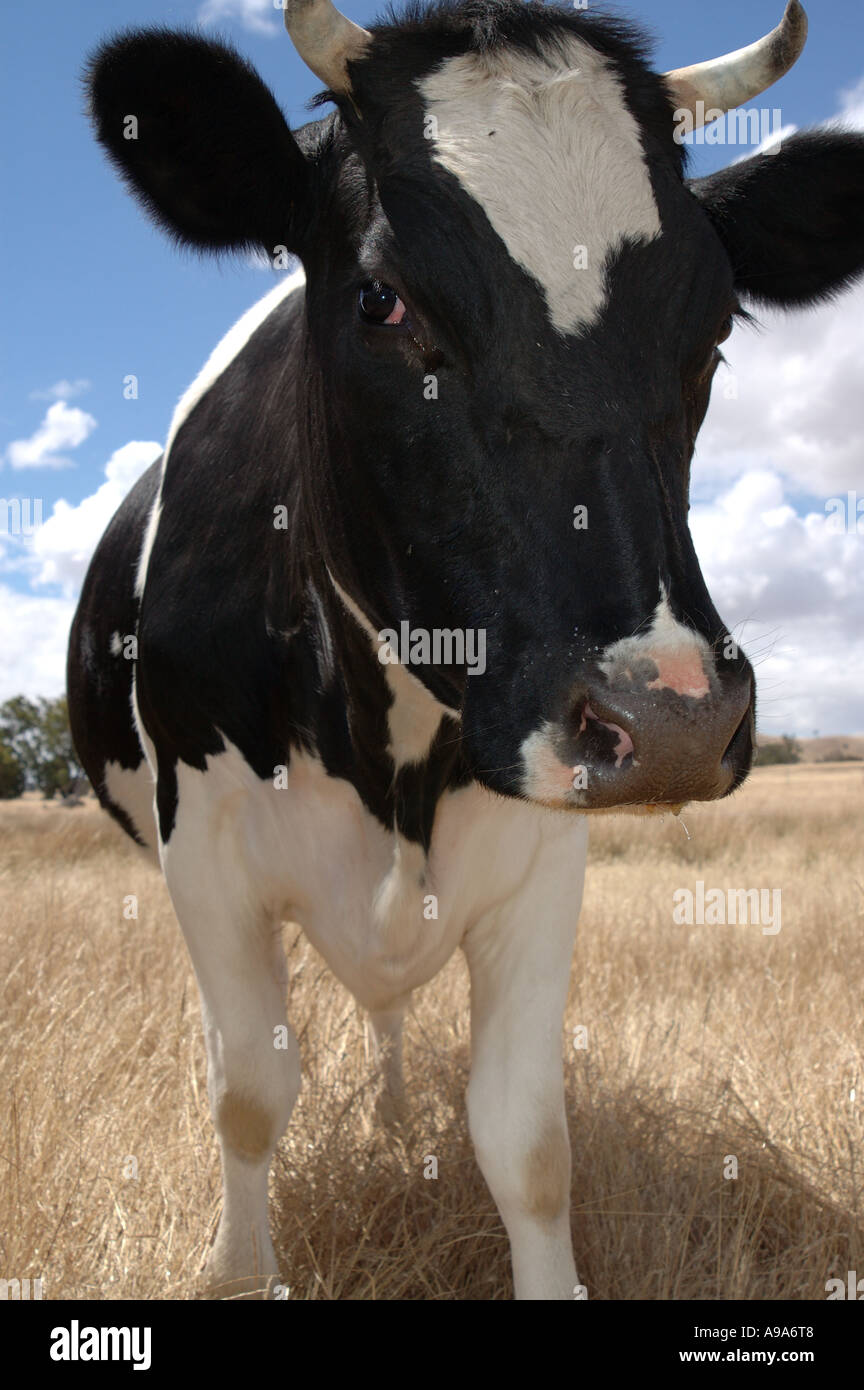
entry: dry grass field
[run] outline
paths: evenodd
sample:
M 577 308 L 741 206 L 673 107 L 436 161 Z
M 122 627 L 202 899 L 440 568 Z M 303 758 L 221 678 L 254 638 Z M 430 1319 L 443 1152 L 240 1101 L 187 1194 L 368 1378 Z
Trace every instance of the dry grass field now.
M 579 1273 L 592 1299 L 825 1299 L 825 1280 L 864 1267 L 864 1019 L 864 866 L 862 852 L 863 767 L 813 764 L 759 769 L 734 800 L 685 812 L 690 841 L 679 822 L 602 818 L 593 827 L 592 862 L 572 977 L 564 1048 L 573 1154 L 572 1216 Z M 161 878 L 92 803 L 73 812 L 27 800 L 0 806 L 0 1278 L 43 1277 L 45 1298 L 191 1298 L 217 1216 L 218 1162 L 208 1111 L 198 1005 L 191 971 Z M 290 1013 L 304 1052 L 304 1089 L 273 1174 L 275 1242 L 292 1299 L 505 1299 L 512 1295 L 506 1237 L 471 1153 L 464 1112 L 469 1040 L 466 972 L 461 956 L 417 996 L 405 1043 L 412 1121 L 393 1137 L 376 1131 L 368 1120 L 372 1087 L 361 1016 L 310 946 L 289 926 Z M 701 879 L 709 887 L 781 888 L 782 931 L 765 936 L 758 925 L 680 926 L 672 921 L 672 893 Z M 438 1181 L 423 1179 L 424 1157 L 438 1156 Z M 127 894 L 139 897 L 138 921 L 122 916 Z M 587 1026 L 588 1049 L 573 1048 L 572 1029 Z M 728 1155 L 738 1158 L 738 1180 L 723 1177 Z
M 820 736 L 797 739 L 802 762 L 827 762 L 859 759 L 864 760 L 864 736 Z M 759 747 L 781 742 L 782 735 L 759 736 Z

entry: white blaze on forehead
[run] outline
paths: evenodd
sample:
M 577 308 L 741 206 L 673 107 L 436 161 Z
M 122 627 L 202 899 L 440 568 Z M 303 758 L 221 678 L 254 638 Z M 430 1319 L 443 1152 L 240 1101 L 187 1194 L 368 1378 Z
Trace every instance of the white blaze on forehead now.
M 562 49 L 550 48 L 543 57 L 508 49 L 490 54 L 468 54 L 450 59 L 419 84 L 437 157 L 481 206 L 512 257 L 543 287 L 552 324 L 563 334 L 581 330 L 595 321 L 606 299 L 605 269 L 607 258 L 625 243 L 652 240 L 662 232 L 636 120 L 625 105 L 621 82 L 611 65 L 586 43 L 568 35 Z

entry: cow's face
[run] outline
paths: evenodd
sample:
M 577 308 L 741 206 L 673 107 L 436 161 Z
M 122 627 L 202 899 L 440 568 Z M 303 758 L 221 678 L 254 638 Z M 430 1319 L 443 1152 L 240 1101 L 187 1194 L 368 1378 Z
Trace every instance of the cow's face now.
M 221 50 L 189 40 L 201 69 L 182 89 L 213 98 L 208 145 L 227 144 L 239 180 L 218 199 L 214 170 L 172 178 L 172 228 L 197 244 L 289 244 L 307 268 L 307 373 L 300 397 L 315 468 L 305 499 L 329 577 L 373 633 L 407 628 L 435 651 L 435 634 L 465 633 L 473 662 L 410 663 L 412 672 L 442 704 L 461 713 L 464 755 L 473 774 L 498 791 L 579 809 L 667 806 L 725 795 L 746 775 L 752 757 L 753 672 L 711 605 L 687 527 L 689 466 L 719 356 L 744 292 L 790 302 L 828 292 L 861 266 L 860 223 L 854 259 L 824 265 L 819 284 L 791 284 L 778 296 L 776 246 L 754 246 L 768 214 L 779 222 L 798 177 L 792 152 L 758 160 L 768 213 L 755 174 L 686 186 L 668 87 L 645 66 L 635 45 L 605 25 L 563 12 L 491 5 L 485 26 L 457 11 L 424 23 L 387 28 L 366 39 L 339 96 L 339 115 L 291 139 L 249 73 Z M 116 48 L 93 81 L 104 141 L 163 220 L 168 202 L 165 162 L 137 146 L 131 153 L 105 135 L 110 79 L 113 108 L 139 109 L 122 89 Z M 836 136 L 818 196 L 831 199 L 831 157 L 838 189 L 864 168 L 862 141 Z M 236 72 L 235 123 L 262 106 L 240 173 L 241 137 L 223 127 L 225 64 Z M 268 194 L 254 187 L 264 134 L 281 157 Z M 162 54 L 162 101 L 173 90 Z M 788 273 L 805 258 L 795 244 Z
M 666 90 L 644 75 L 628 105 L 625 61 L 604 57 L 567 27 L 533 51 L 504 43 L 490 54 L 462 53 L 411 75 L 410 50 L 358 63 L 339 141 L 337 215 L 328 196 L 323 220 L 346 229 L 337 251 L 320 230 L 307 257 L 310 352 L 321 396 L 314 429 L 326 432 L 329 500 L 320 534 L 333 575 L 379 633 L 408 620 L 412 631 L 456 630 L 483 634 L 485 670 L 412 664 L 412 672 L 445 703 L 461 710 L 464 747 L 472 770 L 495 789 L 586 807 L 673 802 L 725 794 L 747 772 L 752 751 L 753 674 L 710 603 L 687 526 L 689 461 L 725 336 L 738 306 L 729 259 L 703 210 L 683 183 Z

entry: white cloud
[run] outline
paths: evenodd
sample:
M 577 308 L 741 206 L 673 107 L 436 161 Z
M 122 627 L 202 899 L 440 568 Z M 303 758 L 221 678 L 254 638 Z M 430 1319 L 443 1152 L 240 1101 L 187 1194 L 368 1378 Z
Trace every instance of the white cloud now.
M 752 468 L 768 468 L 781 475 L 793 490 L 822 498 L 861 484 L 864 455 L 864 414 L 861 391 L 862 324 L 864 320 L 864 283 L 830 304 L 808 311 L 759 310 L 760 332 L 746 325 L 738 326 L 723 350 L 729 366 L 719 368 L 708 416 L 699 437 L 694 474 L 694 495 L 701 497 Z
M 795 492 L 823 498 L 861 485 L 864 450 L 864 412 L 861 407 L 862 323 L 864 319 L 864 286 L 863 282 L 833 302 L 807 311 L 756 310 L 760 331 L 739 324 L 723 350 L 729 366 L 721 368 L 715 381 L 711 407 L 699 438 L 694 469 L 694 495 L 701 498 L 752 469 L 771 468 Z M 864 76 L 856 85 L 838 96 L 838 116 L 825 124 L 864 129 Z M 795 128 L 784 126 L 783 135 Z
M 864 130 L 864 76 L 854 87 L 839 93 L 840 108 L 838 114 L 823 124 L 829 127 L 840 127 L 846 129 Z M 782 143 L 798 131 L 799 127 L 793 123 L 786 123 L 769 133 L 754 148 L 747 150 L 732 162 L 738 164 L 758 154 L 766 153 L 781 147 Z
M 75 507 L 58 500 L 52 514 L 30 539 L 4 537 L 11 549 L 2 566 L 6 574 L 30 572 L 32 584 L 57 584 L 64 590 L 62 598 L 22 592 L 0 583 L 0 651 L 5 659 L 0 664 L 0 701 L 19 693 L 50 696 L 62 692 L 65 685 L 66 646 L 77 597 L 89 560 L 113 513 L 136 480 L 160 453 L 162 446 L 153 442 L 132 441 L 114 451 L 105 468 L 105 483 Z
M 7 448 L 6 457 L 11 466 L 16 469 L 46 467 L 55 469 L 72 466 L 72 462 L 58 451 L 77 447 L 86 440 L 97 426 L 97 421 L 89 414 L 77 407 L 70 407 L 62 400 L 58 400 L 48 408 L 40 425 L 29 438 L 12 441 Z
M 864 130 L 864 76 L 854 87 L 841 93 L 840 102 L 840 110 L 834 121 L 843 127 Z
M 0 702 L 18 694 L 53 696 L 63 692 L 65 684 L 65 656 L 69 629 L 75 609 L 74 600 L 65 598 L 44 598 L 18 592 L 0 584 L 0 649 L 5 655 L 0 667 Z
M 771 130 L 758 144 L 737 157 L 732 163 L 739 164 L 757 155 L 779 150 L 783 142 L 789 138 L 798 131 L 799 127 L 793 123 L 788 123 Z
M 864 729 L 860 673 L 864 670 L 864 637 L 859 618 L 864 606 L 864 537 L 851 532 L 837 533 L 835 518 L 824 511 L 799 516 L 789 502 L 781 476 L 765 470 L 747 472 L 712 502 L 693 506 L 690 516 L 691 528 L 707 585 L 717 609 L 756 666 L 760 728 L 766 733 L 856 733 Z
M 864 283 L 832 303 L 810 311 L 759 310 L 760 332 L 740 325 L 723 349 L 729 365 L 719 370 L 708 416 L 699 437 L 693 475 L 691 526 L 708 588 L 719 612 L 756 664 L 760 728 L 766 733 L 854 733 L 864 730 L 861 672 L 864 668 L 864 634 L 859 617 L 864 606 L 864 537 L 855 533 L 853 522 L 846 534 L 837 534 L 825 506 L 829 499 L 861 491 L 864 442 L 861 372 Z M 864 128 L 864 79 L 840 97 L 837 121 L 847 127 Z M 796 511 L 802 496 L 818 499 L 805 516 Z
M 132 485 L 161 452 L 162 446 L 152 441 L 132 441 L 114 451 L 105 468 L 106 481 L 92 494 L 75 507 L 61 499 L 56 502 L 52 514 L 34 535 L 30 552 L 38 567 L 34 579 L 36 585 L 58 585 L 70 596 L 78 592 L 91 556 L 109 521 Z
M 274 9 L 273 0 L 205 0 L 198 9 L 197 19 L 200 24 L 219 24 L 234 21 L 252 32 L 271 37 L 280 32 L 280 26 L 274 22 Z
M 29 393 L 30 400 L 69 400 L 91 389 L 92 384 L 88 379 L 79 378 L 72 381 L 64 378 L 47 388 L 34 390 Z

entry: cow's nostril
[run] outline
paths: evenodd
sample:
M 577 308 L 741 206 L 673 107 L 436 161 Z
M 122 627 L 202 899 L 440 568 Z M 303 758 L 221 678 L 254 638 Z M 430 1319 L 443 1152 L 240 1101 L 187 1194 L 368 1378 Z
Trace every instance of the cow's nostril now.
M 626 758 L 633 754 L 634 746 L 631 736 L 620 724 L 605 718 L 593 708 L 587 699 L 582 708 L 577 736 L 581 739 L 585 736 L 595 755 L 599 755 L 601 761 L 612 761 L 616 769 L 620 768 Z

